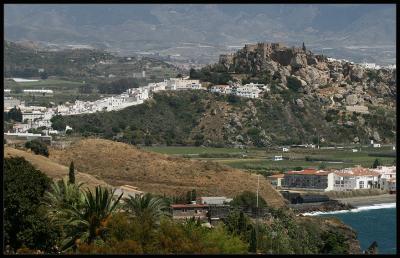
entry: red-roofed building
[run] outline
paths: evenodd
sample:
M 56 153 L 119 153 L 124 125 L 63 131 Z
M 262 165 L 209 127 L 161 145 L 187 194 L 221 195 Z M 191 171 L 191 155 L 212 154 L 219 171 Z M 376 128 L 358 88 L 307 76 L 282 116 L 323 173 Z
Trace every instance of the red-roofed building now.
M 310 189 L 327 191 L 332 190 L 332 179 L 333 175 L 332 172 L 325 171 L 312 169 L 305 169 L 300 171 L 290 171 L 284 174 L 283 187 L 290 188 Z
M 334 179 L 333 190 L 338 191 L 349 190 L 360 189 L 364 189 L 379 188 L 379 180 L 380 174 L 370 169 L 358 166 L 358 167 L 351 168 L 339 170 L 334 172 Z

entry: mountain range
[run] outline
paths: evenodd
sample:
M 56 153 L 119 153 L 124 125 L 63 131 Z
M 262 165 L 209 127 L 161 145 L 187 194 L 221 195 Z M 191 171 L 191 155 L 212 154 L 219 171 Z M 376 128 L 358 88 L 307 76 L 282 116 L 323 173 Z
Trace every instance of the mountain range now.
M 15 41 L 32 41 L 59 45 L 68 44 L 89 45 L 106 49 L 122 54 L 140 53 L 144 51 L 166 56 L 170 55 L 185 59 L 197 60 L 202 63 L 212 63 L 219 54 L 229 52 L 246 43 L 263 42 L 267 41 L 298 45 L 304 42 L 316 52 L 321 51 L 339 58 L 347 57 L 357 62 L 364 61 L 382 63 L 395 63 L 395 5 L 383 4 L 362 4 L 342 5 L 322 4 L 318 5 L 306 4 L 285 5 L 279 4 L 153 4 L 122 5 L 68 4 L 15 5 L 8 4 L 5 8 L 5 39 Z

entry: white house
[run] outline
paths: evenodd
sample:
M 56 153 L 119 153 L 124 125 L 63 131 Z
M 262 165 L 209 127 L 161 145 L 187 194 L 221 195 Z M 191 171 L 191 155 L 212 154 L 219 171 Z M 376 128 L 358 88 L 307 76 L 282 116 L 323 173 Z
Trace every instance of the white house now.
M 272 160 L 277 161 L 283 160 L 283 159 L 282 155 L 278 155 L 273 157 L 275 158 Z
M 390 193 L 396 193 L 396 178 L 391 178 L 393 179 L 382 179 L 381 182 L 380 186 L 382 190 L 389 190 Z
M 228 85 L 214 85 L 210 87 L 210 92 L 214 93 L 218 93 L 227 94 L 231 93 L 231 87 Z
M 358 152 L 358 150 L 356 149 L 352 149 L 352 152 Z
M 168 87 L 169 85 L 171 88 L 175 88 L 176 90 L 185 89 L 200 89 L 201 87 L 200 81 L 198 80 L 192 80 L 185 78 L 170 78 Z M 175 85 L 176 86 L 171 86 L 173 85 Z
M 29 120 L 34 121 L 36 119 L 42 119 L 44 117 L 44 113 L 40 111 L 35 111 L 35 110 L 31 112 L 23 112 L 22 115 L 22 121 Z
M 233 199 L 225 197 L 201 197 L 199 198 L 200 204 L 216 205 L 220 205 L 228 203 L 233 200 Z
M 346 190 L 361 189 L 365 189 L 376 188 L 378 187 L 379 179 L 380 174 L 374 171 L 367 168 L 363 168 L 358 166 L 357 167 L 339 170 L 334 172 L 334 185 L 333 190 L 338 191 Z
M 373 146 L 375 148 L 381 148 L 381 144 L 377 143 L 374 143 Z
M 285 147 L 283 147 L 282 150 L 284 152 L 288 152 L 289 150 L 289 148 Z

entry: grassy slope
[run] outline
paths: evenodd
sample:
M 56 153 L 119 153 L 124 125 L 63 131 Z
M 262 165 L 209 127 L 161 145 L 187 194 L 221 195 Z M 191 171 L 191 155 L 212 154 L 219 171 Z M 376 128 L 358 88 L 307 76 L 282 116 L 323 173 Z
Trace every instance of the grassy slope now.
M 77 169 L 88 172 L 89 174 L 101 177 L 108 183 L 114 185 L 129 184 L 138 187 L 146 192 L 151 192 L 160 194 L 175 195 L 186 193 L 186 191 L 194 189 L 201 195 L 222 196 L 234 197 L 236 195 L 245 190 L 256 191 L 257 183 L 257 176 L 235 169 L 225 167 L 217 163 L 209 162 L 195 161 L 182 158 L 171 157 L 166 155 L 148 152 L 137 149 L 130 145 L 106 140 L 96 139 L 86 139 L 73 144 L 65 150 L 51 150 L 51 154 L 50 158 L 54 161 L 67 166 L 72 158 Z M 279 193 L 272 188 L 265 178 L 260 177 L 260 195 L 272 206 L 278 207 L 283 205 L 283 199 Z
M 32 153 L 12 148 L 6 147 L 4 151 L 4 157 L 24 157 L 28 161 L 36 168 L 40 170 L 44 173 L 49 177 L 55 179 L 60 179 L 68 175 L 69 167 L 68 169 L 69 164 L 63 165 L 54 162 L 48 158 L 40 155 L 36 155 Z M 83 182 L 90 187 L 98 185 L 109 185 L 102 180 L 97 179 L 91 175 L 84 173 L 80 172 L 76 169 L 76 182 Z

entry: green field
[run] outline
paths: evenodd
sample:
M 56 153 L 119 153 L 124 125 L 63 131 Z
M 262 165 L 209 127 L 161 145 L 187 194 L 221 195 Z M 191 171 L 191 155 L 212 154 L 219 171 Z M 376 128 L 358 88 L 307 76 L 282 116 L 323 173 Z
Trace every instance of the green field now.
M 14 93 L 8 94 L 8 95 L 24 101 L 25 101 L 27 105 L 50 106 L 50 101 L 57 105 L 61 103 L 69 102 L 73 102 L 78 99 L 85 101 L 93 101 L 101 98 L 100 94 L 95 93 L 89 94 L 82 94 L 78 92 L 78 88 L 84 83 L 82 81 L 80 82 L 61 79 L 47 79 L 45 80 L 40 80 L 36 82 L 15 82 L 11 80 L 4 80 L 4 87 L 11 89 L 12 92 L 15 88 L 26 89 L 49 89 L 53 90 L 54 94 L 50 95 L 43 96 L 39 95 L 32 96 L 27 94 L 19 93 L 18 94 Z M 104 95 L 103 97 L 108 96 Z
M 161 147 L 143 147 L 144 150 L 172 155 L 181 156 L 188 158 L 200 160 L 212 160 L 236 168 L 254 171 L 265 171 L 274 172 L 291 170 L 296 167 L 309 168 L 318 168 L 322 163 L 328 168 L 341 168 L 352 167 L 358 165 L 365 167 L 371 167 L 376 157 L 385 165 L 392 165 L 395 161 L 395 152 L 389 147 L 383 147 L 378 149 L 363 147 L 361 151 L 353 153 L 351 149 L 336 149 L 332 150 L 314 149 L 292 149 L 288 152 L 282 153 L 281 151 L 267 150 L 259 148 L 254 148 L 245 150 L 233 148 L 192 147 Z M 274 161 L 273 158 L 276 155 L 283 155 L 284 160 L 280 161 Z
M 219 154 L 223 153 L 224 154 L 229 153 L 227 154 L 238 153 L 242 153 L 243 151 L 239 149 L 231 148 L 224 148 L 202 147 L 191 147 L 193 146 L 186 147 L 188 146 L 178 147 L 173 146 L 169 147 L 142 147 L 142 149 L 149 151 L 166 154 L 173 155 L 197 155 L 206 153 L 215 154 Z
M 39 79 L 39 81 L 35 82 L 16 82 L 12 80 L 4 80 L 4 87 L 6 88 L 10 88 L 11 90 L 16 87 L 19 87 L 23 89 L 35 89 L 39 88 L 40 89 L 42 88 L 56 90 L 68 90 L 73 88 L 77 88 L 84 83 L 81 80 L 80 82 L 67 80 L 59 79 L 49 79 L 43 80 Z

